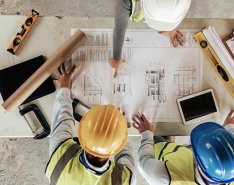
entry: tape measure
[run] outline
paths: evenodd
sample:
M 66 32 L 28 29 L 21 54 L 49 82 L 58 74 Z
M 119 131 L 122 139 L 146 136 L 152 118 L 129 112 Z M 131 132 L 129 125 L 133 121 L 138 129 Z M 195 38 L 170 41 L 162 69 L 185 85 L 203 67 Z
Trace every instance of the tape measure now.
M 39 13 L 32 9 L 27 16 L 26 20 L 22 26 L 21 25 L 22 30 L 16 34 L 16 35 L 13 41 L 8 48 L 7 51 L 13 54 L 14 55 L 25 38 L 32 26 L 35 22 L 39 15 Z

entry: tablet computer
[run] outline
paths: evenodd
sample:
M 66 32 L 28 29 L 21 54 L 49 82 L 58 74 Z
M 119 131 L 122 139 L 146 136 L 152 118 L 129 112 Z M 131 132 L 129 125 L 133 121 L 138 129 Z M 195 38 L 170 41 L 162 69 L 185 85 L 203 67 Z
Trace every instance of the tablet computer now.
M 188 125 L 206 119 L 210 118 L 216 115 L 219 111 L 216 100 L 215 99 L 214 94 L 212 89 L 208 89 L 188 96 L 177 99 L 177 102 L 179 110 L 182 120 L 185 125 Z

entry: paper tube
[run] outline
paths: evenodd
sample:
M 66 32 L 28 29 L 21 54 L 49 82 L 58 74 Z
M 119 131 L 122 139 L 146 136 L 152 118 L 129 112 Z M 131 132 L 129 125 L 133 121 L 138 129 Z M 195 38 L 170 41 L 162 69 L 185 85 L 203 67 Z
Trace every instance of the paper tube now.
M 75 34 L 66 41 L 61 48 L 56 51 L 53 56 L 44 63 L 35 73 L 16 90 L 2 105 L 6 110 L 7 111 L 11 111 L 15 109 L 23 103 L 40 85 L 58 68 L 64 61 L 67 57 L 71 56 L 71 55 L 77 48 L 81 46 L 87 37 L 86 37 L 85 33 L 80 30 L 78 30 Z

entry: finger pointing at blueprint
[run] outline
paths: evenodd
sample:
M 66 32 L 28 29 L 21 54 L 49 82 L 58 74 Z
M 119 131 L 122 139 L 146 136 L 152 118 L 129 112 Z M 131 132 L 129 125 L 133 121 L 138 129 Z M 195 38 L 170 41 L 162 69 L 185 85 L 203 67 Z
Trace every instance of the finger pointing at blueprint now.
M 87 29 L 88 38 L 86 43 L 78 50 L 73 54 L 73 62 L 79 66 L 76 71 L 72 89 L 72 96 L 79 99 L 90 106 L 101 104 L 107 104 L 111 103 L 116 105 L 126 112 L 127 117 L 130 122 L 133 113 L 139 110 L 147 116 L 151 122 L 180 122 L 181 120 L 176 103 L 176 99 L 202 90 L 203 66 L 203 62 L 202 55 L 193 38 L 194 30 L 182 30 L 186 38 L 186 42 L 183 47 L 173 48 L 170 44 L 168 38 L 149 29 L 141 29 L 129 30 L 126 32 L 124 45 L 122 55 L 126 63 L 120 67 L 117 78 L 113 78 L 113 70 L 109 65 L 108 61 L 112 54 L 112 37 L 113 31 L 110 29 Z M 77 29 L 72 29 L 73 34 Z

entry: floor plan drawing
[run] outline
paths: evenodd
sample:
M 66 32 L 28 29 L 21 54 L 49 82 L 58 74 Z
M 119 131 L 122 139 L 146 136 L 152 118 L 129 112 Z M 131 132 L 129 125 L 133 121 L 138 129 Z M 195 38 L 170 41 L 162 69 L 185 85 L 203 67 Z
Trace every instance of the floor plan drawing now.
M 113 76 L 115 70 L 110 66 L 108 60 L 113 56 L 113 30 L 109 29 L 84 29 L 88 37 L 87 41 L 73 55 L 73 60 L 79 62 L 84 65 L 81 71 L 76 74 L 72 91 L 73 96 L 81 100 L 90 106 L 100 104 L 113 104 L 125 111 L 128 119 L 131 123 L 131 116 L 139 111 L 145 114 L 150 121 L 155 122 L 180 122 L 181 120 L 176 103 L 176 99 L 196 92 L 202 90 L 203 75 L 203 58 L 199 49 L 195 44 L 193 37 L 194 32 L 191 30 L 182 30 L 186 39 L 185 45 L 177 48 L 173 48 L 168 38 L 150 29 L 130 29 L 126 31 L 122 52 L 122 58 L 126 62 L 118 69 L 118 75 L 115 79 Z M 77 29 L 71 29 L 73 33 Z
M 179 66 L 179 68 L 175 70 L 174 78 L 175 90 L 174 89 L 175 94 L 178 98 L 194 93 L 195 89 L 194 84 L 196 81 L 196 68 L 192 66 L 183 67 Z
M 159 103 L 165 103 L 166 101 L 165 85 L 165 78 L 164 69 L 160 69 L 162 70 L 147 70 L 145 73 L 145 78 L 146 90 L 146 94 L 148 97 L 152 97 L 150 98 L 152 101 L 156 101 Z

